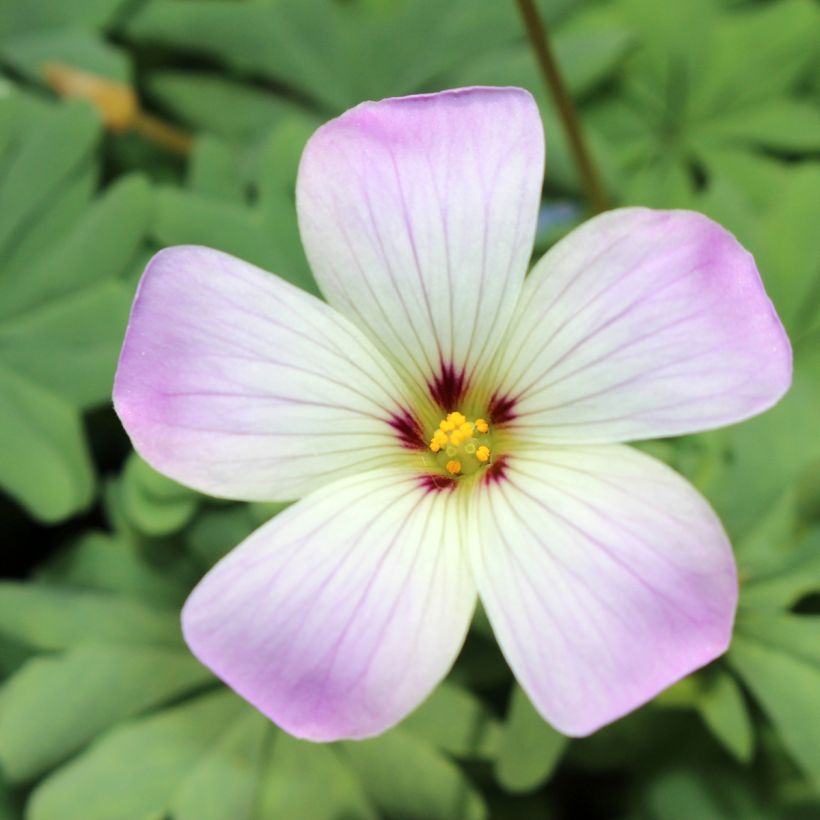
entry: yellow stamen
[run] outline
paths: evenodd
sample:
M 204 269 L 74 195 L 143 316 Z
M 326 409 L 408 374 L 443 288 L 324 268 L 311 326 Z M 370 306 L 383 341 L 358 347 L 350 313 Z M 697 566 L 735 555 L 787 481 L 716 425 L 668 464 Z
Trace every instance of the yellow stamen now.
M 436 461 L 439 469 L 455 476 L 468 478 L 488 465 L 493 444 L 489 437 L 489 424 L 483 417 L 472 421 L 459 411 L 451 411 L 433 431 L 429 444 L 430 450 L 437 455 Z

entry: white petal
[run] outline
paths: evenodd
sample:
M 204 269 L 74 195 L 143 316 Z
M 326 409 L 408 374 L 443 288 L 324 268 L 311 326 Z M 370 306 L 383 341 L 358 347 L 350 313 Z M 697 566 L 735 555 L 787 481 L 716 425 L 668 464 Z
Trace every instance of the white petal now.
M 765 292 L 751 255 L 725 229 L 698 213 L 631 208 L 608 212 L 586 223 L 561 241 L 540 260 L 527 281 L 511 330 L 494 365 L 498 395 L 508 400 L 515 425 L 530 439 L 569 443 L 614 442 L 682 434 L 733 423 L 767 409 L 783 395 L 791 380 L 791 351 L 787 337 Z
M 157 469 L 179 481 L 210 494 L 241 499 L 294 499 L 339 477 L 401 459 L 400 432 L 412 424 L 403 388 L 392 368 L 358 329 L 326 304 L 270 274 L 218 251 L 197 247 L 177 247 L 160 252 L 149 264 L 138 289 L 119 363 L 114 390 L 115 407 L 138 452 Z
M 457 495 L 448 491 L 428 491 L 417 475 L 395 470 L 379 470 L 335 483 L 302 500 L 252 535 L 214 568 L 193 592 L 183 611 L 183 632 L 194 654 L 240 694 L 289 733 L 314 740 L 366 737 L 386 730 L 418 705 L 447 673 L 465 637 L 475 603 L 475 586 L 463 555 L 455 507 Z
M 473 88 L 362 104 L 320 128 L 308 143 L 302 159 L 297 186 L 297 204 L 303 241 L 314 272 L 327 300 L 363 327 L 409 377 L 449 409 L 452 396 L 462 392 L 477 365 L 493 352 L 514 308 L 532 249 L 543 170 L 543 133 L 537 109 L 529 93 L 515 88 Z
M 565 735 L 585 735 L 641 705 L 670 684 L 722 654 L 729 642 L 737 599 L 737 584 L 732 552 L 717 517 L 694 488 L 666 466 L 630 448 L 617 446 L 538 449 L 509 459 L 494 481 L 480 484 L 467 531 L 479 593 L 508 662 L 539 712 Z

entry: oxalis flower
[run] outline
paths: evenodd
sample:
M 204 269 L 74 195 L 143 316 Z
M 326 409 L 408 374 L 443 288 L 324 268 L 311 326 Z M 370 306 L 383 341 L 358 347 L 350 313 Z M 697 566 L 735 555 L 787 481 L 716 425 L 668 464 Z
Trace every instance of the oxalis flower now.
M 316 740 L 366 737 L 386 730 L 418 705 L 446 674 L 461 648 L 479 595 L 508 662 L 539 712 L 563 733 L 582 736 L 621 716 L 727 649 L 736 605 L 737 579 L 730 544 L 715 514 L 696 490 L 668 467 L 620 442 L 692 433 L 749 418 L 775 403 L 790 385 L 791 349 L 750 256 L 728 232 L 699 213 L 626 208 L 595 217 L 554 246 L 524 279 L 532 247 L 543 174 L 544 141 L 536 106 L 527 92 L 512 88 L 475 88 L 361 104 L 317 130 L 305 149 L 298 175 L 297 206 L 303 243 L 326 303 L 232 256 L 202 247 L 167 248 L 149 262 L 136 297 L 116 377 L 114 405 L 138 452 L 158 470 L 205 493 L 238 500 L 301 500 L 255 532 L 209 572 L 185 603 L 183 635 L 197 658 L 288 733 Z

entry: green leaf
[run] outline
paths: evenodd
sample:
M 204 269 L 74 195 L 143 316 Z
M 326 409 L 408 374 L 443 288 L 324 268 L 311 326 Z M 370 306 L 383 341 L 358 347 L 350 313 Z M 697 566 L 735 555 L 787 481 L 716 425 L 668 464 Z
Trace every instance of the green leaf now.
M 108 645 L 80 645 L 59 656 L 33 658 L 11 677 L 2 689 L 2 709 L 0 713 L 0 763 L 11 780 L 20 781 L 39 775 L 83 746 L 97 735 L 122 720 L 139 714 L 213 679 L 210 673 L 185 651 L 161 648 Z
M 751 758 L 754 746 L 754 738 L 752 722 L 742 691 L 732 676 L 722 669 L 718 668 L 709 675 L 704 677 L 704 685 L 698 688 L 695 705 L 708 728 L 735 757 L 742 762 L 748 762 Z
M 119 593 L 138 598 L 149 604 L 164 607 L 180 607 L 190 587 L 165 572 L 146 563 L 131 544 L 124 539 L 101 532 L 90 530 L 39 568 L 37 578 L 46 583 Z
M 6 320 L 0 326 L 0 357 L 5 365 L 31 380 L 46 387 L 76 407 L 90 407 L 110 400 L 117 355 L 120 348 L 132 299 L 131 289 L 118 282 L 106 282 L 73 295 L 52 301 L 40 308 Z
M 109 24 L 124 7 L 129 4 L 131 0 L 74 0 L 70 3 L 65 3 L 60 0 L 26 0 L 26 3 L 11 3 L 0 6 L 0 39 L 15 33 L 32 30 L 56 28 L 69 25 L 97 27 Z
M 278 732 L 274 736 L 264 769 L 260 793 L 254 818 L 309 818 L 313 820 L 335 820 L 340 817 L 349 820 L 370 820 L 379 816 L 374 810 L 355 775 L 333 747 L 299 740 Z
M 820 347 L 813 349 L 801 349 L 796 352 L 792 388 L 777 405 L 760 416 L 730 428 L 725 434 L 732 456 L 721 475 L 705 490 L 727 528 L 735 538 L 745 536 L 777 500 L 785 487 L 797 480 L 803 470 L 820 457 L 820 438 L 816 434 L 817 408 L 820 404 Z
M 157 199 L 156 218 L 153 228 L 154 235 L 161 245 L 189 244 L 208 245 L 232 254 L 274 273 L 303 288 L 316 291 L 312 280 L 306 280 L 304 273 L 293 269 L 286 243 L 277 243 L 259 212 L 231 203 L 218 202 L 210 198 L 170 188 L 160 189 Z
M 28 646 L 49 650 L 63 649 L 79 644 L 91 642 L 178 647 L 182 645 L 178 614 L 175 610 L 161 610 L 122 596 L 101 592 L 72 590 L 37 584 L 6 581 L 0 583 L 0 632 Z
M 487 811 L 481 796 L 452 762 L 420 739 L 399 729 L 372 739 L 341 744 L 344 754 L 360 778 L 365 789 L 384 815 L 424 820 L 433 817 L 443 820 L 468 820 L 486 817 Z
M 186 545 L 204 568 L 209 568 L 247 537 L 257 526 L 247 504 L 218 508 L 206 508 L 196 517 L 184 535 Z
M 568 744 L 568 738 L 556 731 L 538 714 L 521 688 L 516 684 L 512 689 L 506 721 L 503 727 L 498 757 L 495 766 L 495 776 L 500 785 L 510 792 L 525 792 L 535 790 L 550 778 Z
M 9 245 L 18 239 L 21 231 L 29 220 L 36 218 L 36 213 L 89 155 L 99 136 L 100 124 L 95 112 L 85 103 L 65 103 L 54 107 L 33 109 L 27 118 L 21 120 L 16 139 L 17 150 L 0 181 L 0 210 L 5 216 L 0 225 L 0 259 L 8 253 Z
M 680 766 L 662 771 L 649 780 L 644 797 L 646 813 L 639 816 L 660 820 L 692 820 L 696 818 L 704 820 L 735 820 L 740 817 L 746 820 L 777 820 L 777 816 L 761 803 L 750 784 L 739 780 L 736 776 L 724 771 L 705 773 Z M 692 761 L 697 765 L 700 761 Z
M 144 719 L 123 725 L 102 736 L 85 752 L 44 780 L 33 791 L 27 810 L 28 820 L 132 820 L 166 815 L 178 787 L 228 731 L 250 708 L 231 693 L 223 690 L 188 702 Z
M 722 116 L 717 115 L 701 128 L 700 137 L 730 143 L 749 144 L 787 151 L 808 152 L 820 150 L 820 113 L 808 102 L 785 99 L 776 99 L 738 111 L 729 110 Z
M 761 611 L 757 613 L 742 611 L 738 618 L 735 637 L 728 658 L 773 723 L 785 747 L 811 779 L 816 788 L 820 789 L 820 756 L 816 753 L 820 746 L 820 709 L 817 704 L 820 693 L 820 617 L 799 616 Z
M 760 231 L 758 261 L 767 288 L 787 328 L 799 343 L 799 334 L 808 328 L 813 312 L 820 310 L 820 233 L 816 229 L 815 217 L 817 192 L 820 188 L 820 168 L 816 165 L 805 165 L 792 170 L 776 191 L 770 207 L 763 220 Z
M 130 67 L 128 59 L 122 51 L 108 43 L 95 33 L 87 29 L 77 28 L 61 28 L 31 32 L 0 42 L 0 60 L 6 62 L 27 79 L 36 83 L 44 83 L 44 66 L 49 63 L 59 63 L 125 83 L 130 81 Z
M 195 193 L 200 194 L 224 201 L 240 203 L 244 202 L 245 195 L 240 168 L 240 158 L 237 150 L 219 139 L 205 134 L 197 139 L 189 162 L 187 187 Z
M 251 820 L 259 815 L 253 814 L 261 772 L 261 765 L 265 748 L 273 733 L 273 727 L 259 712 L 249 712 L 241 716 L 205 754 L 189 774 L 182 779 L 169 804 L 174 820 Z M 286 816 L 314 816 L 305 814 L 283 815 L 265 813 L 265 817 Z M 322 781 L 322 790 L 327 789 L 327 783 Z M 304 772 L 300 771 L 299 776 L 304 778 Z
M 150 75 L 147 82 L 149 95 L 177 114 L 181 119 L 199 130 L 204 130 L 229 141 L 247 141 L 259 138 L 285 118 L 294 115 L 309 116 L 304 109 L 288 100 L 239 82 L 223 74 L 209 74 L 194 72 L 160 71 Z M 319 125 L 320 119 L 316 116 L 315 125 Z M 230 111 L 230 116 L 225 116 L 225 111 Z
M 61 398 L 12 372 L 0 362 L 0 488 L 8 493 L 37 518 L 46 521 L 58 521 L 84 508 L 91 502 L 93 491 L 93 476 L 91 462 L 85 446 L 82 427 L 77 411 Z
M 744 11 L 723 16 L 714 30 L 714 42 L 707 63 L 708 69 L 691 88 L 693 115 L 707 116 L 749 107 L 793 89 L 802 77 L 812 66 L 820 16 L 812 3 L 801 0 L 785 0 L 774 4 L 751 5 Z M 693 45 L 697 49 L 702 45 L 694 39 Z
M 121 492 L 122 510 L 129 520 L 140 532 L 153 536 L 165 535 L 178 531 L 190 521 L 201 501 L 200 495 L 157 472 L 134 453 L 128 458 L 121 480 Z
M 466 689 L 452 683 L 445 682 L 438 686 L 428 699 L 401 724 L 403 729 L 457 757 L 474 758 L 493 758 L 497 752 L 500 736 L 499 725 L 479 700 Z
M 792 550 L 790 554 L 784 554 L 782 549 L 772 549 L 768 567 L 761 567 L 741 586 L 741 604 L 744 608 L 757 609 L 788 609 L 798 602 L 804 596 L 820 590 L 820 530 L 814 529 L 797 550 Z
M 47 301 L 86 290 L 90 287 L 122 276 L 134 255 L 145 240 L 152 215 L 153 202 L 152 191 L 146 179 L 140 175 L 129 175 L 121 178 L 94 202 L 71 232 L 52 245 L 36 259 L 9 267 L 3 276 L 10 287 L 8 297 L 0 307 L 0 317 L 18 317 L 22 311 L 43 305 Z

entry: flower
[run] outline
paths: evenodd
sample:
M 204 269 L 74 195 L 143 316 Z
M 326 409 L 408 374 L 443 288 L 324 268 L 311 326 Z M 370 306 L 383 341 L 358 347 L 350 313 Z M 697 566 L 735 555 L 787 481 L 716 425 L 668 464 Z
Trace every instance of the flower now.
M 673 470 L 621 442 L 685 434 L 735 422 L 769 408 L 789 388 L 791 349 L 749 253 L 724 229 L 696 212 L 624 208 L 595 217 L 556 244 L 525 277 L 537 219 L 544 151 L 542 128 L 531 95 L 516 88 L 473 88 L 361 104 L 317 130 L 304 150 L 297 183 L 297 208 L 304 247 L 327 303 L 227 254 L 200 247 L 171 247 L 152 258 L 139 286 L 116 375 L 114 405 L 138 452 L 159 471 L 206 493 L 236 499 L 301 500 L 251 535 L 208 573 L 183 607 L 183 634 L 195 655 L 247 700 L 291 734 L 316 740 L 368 737 L 391 727 L 418 705 L 447 673 L 462 645 L 479 595 L 511 668 L 541 715 L 567 735 L 584 735 L 632 710 L 673 682 L 721 654 L 729 643 L 737 597 L 736 572 L 728 539 L 708 503 Z

